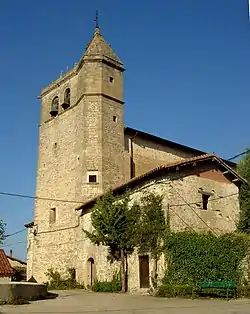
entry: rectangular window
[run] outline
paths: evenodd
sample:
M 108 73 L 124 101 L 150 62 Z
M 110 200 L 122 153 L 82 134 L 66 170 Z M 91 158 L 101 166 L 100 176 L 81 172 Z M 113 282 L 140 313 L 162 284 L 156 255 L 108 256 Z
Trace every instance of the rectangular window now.
M 97 181 L 97 176 L 95 175 L 89 175 L 89 183 L 96 183 Z
M 50 211 L 50 223 L 55 223 L 56 221 L 56 208 L 51 208 Z
M 203 193 L 202 196 L 202 206 L 203 210 L 208 210 L 208 202 L 210 195 L 208 194 Z

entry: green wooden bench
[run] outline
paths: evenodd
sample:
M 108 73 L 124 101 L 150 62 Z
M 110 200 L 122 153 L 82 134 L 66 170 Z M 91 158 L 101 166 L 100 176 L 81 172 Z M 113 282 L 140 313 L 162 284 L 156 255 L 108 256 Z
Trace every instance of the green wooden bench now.
M 233 293 L 234 298 L 236 294 L 236 289 L 237 285 L 235 282 L 231 281 L 215 281 L 211 282 L 201 281 L 203 282 L 199 282 L 198 287 L 200 290 L 207 289 L 225 289 L 226 291 L 226 295 L 228 300 L 230 290 Z M 193 291 L 194 293 L 194 290 Z

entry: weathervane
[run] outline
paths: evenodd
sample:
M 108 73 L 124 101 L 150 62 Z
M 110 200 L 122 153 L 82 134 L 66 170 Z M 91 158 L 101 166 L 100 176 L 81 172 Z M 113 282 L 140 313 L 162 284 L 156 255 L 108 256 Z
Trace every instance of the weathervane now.
M 99 28 L 99 13 L 97 9 L 96 11 L 96 16 L 94 21 L 96 24 L 96 26 L 94 27 Z

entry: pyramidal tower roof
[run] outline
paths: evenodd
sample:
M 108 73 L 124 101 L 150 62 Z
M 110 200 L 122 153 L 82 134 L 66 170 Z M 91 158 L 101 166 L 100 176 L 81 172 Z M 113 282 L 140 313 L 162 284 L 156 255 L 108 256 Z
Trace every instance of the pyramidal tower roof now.
M 87 45 L 84 53 L 79 63 L 79 67 L 85 61 L 83 60 L 94 59 L 105 59 L 110 62 L 113 63 L 122 68 L 123 64 L 111 47 L 105 40 L 100 31 L 100 29 L 98 25 L 95 28 L 94 34 L 92 39 L 91 40 Z

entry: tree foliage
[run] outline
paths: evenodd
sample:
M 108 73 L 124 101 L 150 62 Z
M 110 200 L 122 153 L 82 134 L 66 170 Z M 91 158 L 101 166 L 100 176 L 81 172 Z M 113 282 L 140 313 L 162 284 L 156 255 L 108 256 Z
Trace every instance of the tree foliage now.
M 241 186 L 239 195 L 240 199 L 240 217 L 238 225 L 238 230 L 245 233 L 250 234 L 250 152 L 246 154 L 246 155 L 240 162 L 238 165 L 237 170 L 240 175 L 247 180 L 248 184 L 244 184 Z
M 152 258 L 154 259 L 154 266 L 152 280 L 154 286 L 157 287 L 157 263 L 161 254 L 163 250 L 163 241 L 166 234 L 167 230 L 166 220 L 164 211 L 162 207 L 162 203 L 163 197 L 152 193 L 148 193 L 142 197 L 140 201 L 141 213 L 141 220 L 140 229 L 139 240 L 138 244 L 140 252 L 150 253 Z
M 236 281 L 238 284 L 242 278 L 242 268 L 241 270 L 242 261 L 246 256 L 249 249 L 250 240 L 248 235 L 234 233 L 217 236 L 211 233 L 199 234 L 192 232 L 186 231 L 173 234 L 167 237 L 165 243 L 166 247 L 166 255 L 169 261 L 166 270 L 166 274 L 164 280 L 165 284 L 183 285 L 187 284 L 192 285 L 196 284 L 200 281 Z
M 129 205 L 130 199 L 128 193 L 126 193 L 121 197 L 116 197 L 111 192 L 108 193 L 98 200 L 92 211 L 91 216 L 92 224 L 94 228 L 93 232 L 84 231 L 86 235 L 94 244 L 107 246 L 109 250 L 110 255 L 117 260 L 121 261 L 122 289 L 125 293 L 127 286 L 127 255 L 132 253 L 138 241 L 138 237 L 140 217 L 140 207 L 135 204 L 131 206 Z
M 141 219 L 140 246 L 140 250 L 143 252 L 150 252 L 153 258 L 157 259 L 159 254 L 162 252 L 162 241 L 166 232 L 166 221 L 164 211 L 162 208 L 162 201 L 163 197 L 159 195 L 156 195 L 152 193 L 148 193 L 140 199 L 141 212 Z

